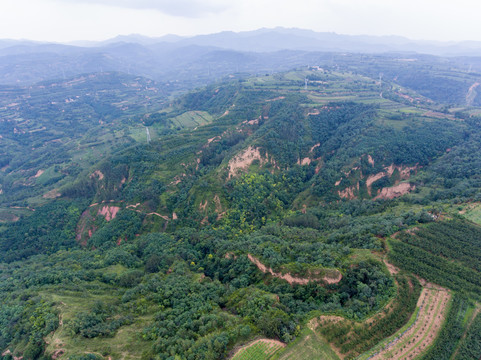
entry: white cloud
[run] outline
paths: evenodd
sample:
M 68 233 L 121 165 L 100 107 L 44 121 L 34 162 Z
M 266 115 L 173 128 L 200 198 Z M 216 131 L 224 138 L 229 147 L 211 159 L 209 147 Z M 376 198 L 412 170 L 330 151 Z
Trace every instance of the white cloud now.
M 126 0 L 57 0 L 59 1 L 79 4 L 80 3 L 86 3 L 100 5 L 104 5 L 114 7 L 132 9 L 142 9 L 155 10 L 170 15 L 181 17 L 198 17 L 213 13 L 218 13 L 224 11 L 226 8 L 225 2 L 206 0 Z
M 27 38 L 39 40 L 67 41 L 84 39 L 101 40 L 121 34 L 139 33 L 150 36 L 159 36 L 170 33 L 182 35 L 204 34 L 228 30 L 234 31 L 251 30 L 263 27 L 294 27 L 348 34 L 400 35 L 415 39 L 460 40 L 481 40 L 481 26 L 477 18 L 481 10 L 481 3 L 464 0 L 451 1 L 443 0 L 275 0 L 40 0 L 0 0 L 0 38 Z

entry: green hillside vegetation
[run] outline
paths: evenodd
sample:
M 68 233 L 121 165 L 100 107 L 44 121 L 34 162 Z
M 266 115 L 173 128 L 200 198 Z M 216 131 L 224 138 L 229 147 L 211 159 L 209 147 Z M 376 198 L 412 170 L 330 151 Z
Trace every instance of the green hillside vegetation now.
M 403 233 L 398 235 L 395 240 L 389 241 L 392 250 L 389 254 L 389 258 L 392 263 L 415 273 L 427 280 L 458 291 L 469 294 L 479 300 L 481 286 L 479 272 L 479 257 L 478 253 L 481 247 L 479 240 L 481 229 L 477 226 L 461 220 L 450 220 L 446 221 L 433 223 L 414 231 L 414 233 Z
M 426 356 L 434 356 L 445 347 L 468 358 L 479 351 L 467 341 L 475 341 L 479 315 L 469 324 L 464 315 L 475 308 L 481 294 L 479 226 L 466 219 L 477 220 L 475 210 L 457 213 L 480 199 L 478 156 L 481 143 L 478 117 L 470 116 L 471 107 L 461 108 L 459 94 L 479 75 L 448 71 L 438 63 L 418 80 L 443 85 L 435 94 L 407 76 L 413 65 L 406 63 L 397 83 L 392 60 L 377 63 L 375 70 L 352 55 L 335 67 L 277 73 L 213 84 L 176 98 L 148 79 L 115 73 L 88 75 L 69 80 L 37 84 L 30 89 L 8 88 L 0 110 L 2 169 L 0 176 L 0 349 L 28 359 L 86 359 L 225 359 L 237 346 L 265 336 L 289 344 L 285 349 L 267 354 L 262 344 L 250 350 L 258 358 L 288 358 L 301 347 L 305 358 L 337 358 L 329 343 L 350 358 L 363 353 L 403 328 L 414 315 L 421 287 L 412 273 L 455 292 L 444 328 Z M 344 320 L 314 329 L 307 327 L 313 317 L 336 315 Z M 392 277 L 384 262 L 385 258 L 406 272 Z M 450 87 L 457 89 L 452 98 L 441 91 Z M 456 114 L 450 112 L 451 101 L 457 104 Z M 387 74 L 380 84 L 379 70 Z

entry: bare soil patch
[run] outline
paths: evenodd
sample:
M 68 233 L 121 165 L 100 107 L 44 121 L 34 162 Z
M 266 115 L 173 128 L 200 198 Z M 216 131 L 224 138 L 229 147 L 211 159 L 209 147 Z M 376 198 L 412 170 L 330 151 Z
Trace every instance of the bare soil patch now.
M 59 350 L 55 350 L 53 354 L 52 353 L 51 358 L 55 360 L 61 357 L 65 352 L 65 350 L 63 349 L 57 349 Z
M 478 82 L 476 82 L 472 85 L 471 85 L 466 95 L 466 105 L 468 106 L 472 106 L 475 98 L 476 96 L 476 88 L 481 84 Z
M 371 155 L 368 154 L 368 161 L 371 166 L 374 166 L 375 164 L 374 160 Z
M 82 247 L 87 245 L 87 241 L 92 235 L 95 230 L 94 226 L 90 227 L 93 220 L 93 218 L 91 214 L 89 209 L 86 209 L 81 215 L 76 228 L 76 240 L 81 243 Z M 87 235 L 85 235 L 86 229 L 87 231 Z M 98 205 L 97 203 L 93 206 Z
M 414 100 L 411 96 L 404 94 L 400 92 L 396 92 L 397 95 L 411 102 L 411 103 L 415 101 Z
M 98 210 L 98 215 L 101 215 L 105 217 L 106 221 L 109 221 L 115 218 L 117 214 L 120 209 L 120 207 L 116 206 L 104 206 Z
M 155 212 L 145 213 L 139 210 L 134 210 L 139 213 L 144 214 L 147 216 L 155 216 L 160 217 L 165 220 L 168 221 L 171 219 L 168 216 L 160 214 Z
M 455 120 L 455 118 L 453 115 L 449 114 L 442 113 L 433 111 L 429 110 L 431 111 L 426 111 L 423 115 L 428 117 L 432 117 L 440 119 L 446 119 Z
M 298 160 L 298 164 L 301 165 L 308 165 L 313 161 L 308 157 L 306 157 L 301 160 L 301 159 Z
M 313 146 L 311 148 L 309 152 L 311 153 L 315 150 L 314 149 L 320 146 L 320 143 L 318 143 Z
M 408 167 L 409 166 L 397 165 L 391 164 L 390 166 L 385 168 L 386 172 L 389 176 L 392 176 L 395 170 L 399 170 L 401 180 L 405 180 L 410 178 L 411 174 L 412 171 L 416 171 L 418 168 L 418 166 Z
M 338 271 L 336 272 L 331 274 L 327 274 L 323 277 L 323 281 L 324 281 L 329 284 L 335 284 L 339 283 L 342 279 L 342 274 Z
M 253 160 L 259 160 L 261 165 L 267 163 L 267 158 L 263 157 L 260 152 L 259 148 L 255 148 L 250 145 L 247 149 L 230 160 L 228 164 L 229 168 L 229 179 L 237 174 L 239 170 L 244 170 L 248 169 L 250 165 L 255 161 Z
M 366 180 L 366 184 L 368 191 L 369 195 L 372 195 L 372 184 L 378 180 L 386 176 L 391 177 L 396 169 L 399 173 L 399 180 L 406 180 L 410 178 L 412 172 L 417 170 L 419 166 L 407 167 L 409 166 L 397 165 L 392 164 L 389 166 L 384 168 L 385 171 L 380 172 L 376 174 L 369 175 Z M 371 165 L 374 166 L 374 161 L 370 155 L 368 155 L 368 160 Z M 395 186 L 399 185 L 398 181 L 397 179 Z
M 242 123 L 250 125 L 255 125 L 259 124 L 259 120 L 260 120 L 263 118 L 261 117 L 258 118 L 250 120 L 246 120 Z
M 54 189 L 44 194 L 42 197 L 46 199 L 53 199 L 61 196 L 61 194 L 62 193 L 58 192 L 58 189 Z
M 391 275 L 393 275 L 397 274 L 400 270 L 398 268 L 391 264 L 385 259 L 384 258 L 384 262 L 387 267 L 389 272 L 390 272 Z
M 366 180 L 366 187 L 367 185 L 369 195 L 371 195 L 371 187 L 373 183 L 382 178 L 386 176 L 386 174 L 385 172 L 381 172 L 376 174 L 368 176 L 368 177 Z
M 206 208 L 208 204 L 208 200 L 205 200 L 205 202 L 201 202 L 199 205 L 199 210 L 205 212 Z
M 35 176 L 34 174 L 34 178 L 37 178 L 41 176 L 45 171 L 43 170 L 38 170 L 36 174 Z
M 132 208 L 136 208 L 141 205 L 139 204 L 141 203 L 137 203 L 134 205 L 135 204 L 129 205 L 126 206 L 127 209 Z
M 209 138 L 208 140 L 208 144 L 212 143 L 214 140 L 222 139 L 221 138 L 220 136 L 216 136 L 212 138 Z
M 354 185 L 345 189 L 341 191 L 338 191 L 339 197 L 347 199 L 352 200 L 357 198 L 356 194 L 355 196 L 356 189 L 358 192 L 359 188 L 359 183 L 358 181 L 357 185 Z
M 271 99 L 264 100 L 267 102 L 277 101 L 280 100 L 285 99 L 285 96 L 281 96 Z
M 410 183 L 401 183 L 392 187 L 384 188 L 381 191 L 374 199 L 392 199 L 398 197 L 399 197 L 408 193 L 416 188 L 416 186 Z
M 90 178 L 92 178 L 96 177 L 100 180 L 104 179 L 104 174 L 99 170 L 97 170 L 93 172 L 90 176 Z

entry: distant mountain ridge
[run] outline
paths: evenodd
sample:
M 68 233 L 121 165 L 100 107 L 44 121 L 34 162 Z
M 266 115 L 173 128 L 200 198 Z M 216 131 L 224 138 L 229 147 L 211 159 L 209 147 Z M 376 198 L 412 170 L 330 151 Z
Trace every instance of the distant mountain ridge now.
M 481 42 L 450 43 L 426 41 L 416 41 L 397 36 L 355 36 L 298 29 L 275 28 L 271 29 L 264 28 L 253 31 L 237 32 L 222 32 L 214 34 L 185 37 L 174 35 L 152 38 L 136 34 L 116 37 L 102 42 L 79 42 L 68 44 L 34 42 L 26 40 L 0 40 L 0 84 L 13 85 L 29 85 L 49 79 L 63 79 L 85 73 L 109 71 L 115 71 L 143 76 L 161 82 L 175 82 L 178 89 L 191 89 L 220 80 L 227 76 L 243 77 L 263 73 L 269 73 L 328 62 L 332 65 L 342 63 L 342 57 L 346 54 L 376 54 L 373 56 L 402 56 L 410 58 L 418 58 L 427 54 L 431 56 L 447 55 L 451 57 L 436 61 L 461 63 L 468 71 L 481 71 Z
M 257 30 L 240 32 L 226 31 L 210 34 L 187 37 L 171 34 L 159 37 L 150 37 L 138 34 L 122 35 L 103 41 L 77 41 L 66 44 L 81 47 L 101 47 L 120 42 L 134 43 L 147 46 L 163 43 L 175 44 L 180 47 L 188 45 L 211 46 L 240 51 L 266 52 L 284 50 L 323 51 L 339 51 L 375 53 L 380 52 L 414 52 L 444 56 L 481 56 L 481 42 L 473 41 L 465 41 L 461 42 L 447 41 L 413 40 L 405 37 L 392 35 L 375 36 L 371 35 L 352 35 L 338 34 L 334 32 L 318 32 L 304 29 L 276 27 L 277 28 L 262 28 Z M 47 44 L 25 40 L 7 40 L 0 40 L 0 49 L 18 45 L 33 46 Z

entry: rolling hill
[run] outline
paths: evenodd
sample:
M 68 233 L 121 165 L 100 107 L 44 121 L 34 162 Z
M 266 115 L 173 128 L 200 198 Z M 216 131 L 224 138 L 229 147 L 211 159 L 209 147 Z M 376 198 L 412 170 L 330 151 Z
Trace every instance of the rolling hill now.
M 1 135 L 0 254 L 0 348 L 4 357 L 75 359 L 240 359 L 254 357 L 261 359 L 319 358 L 338 359 L 414 356 L 425 359 L 480 356 L 476 345 L 481 290 L 479 280 L 480 223 L 480 99 L 476 91 L 481 75 L 464 69 L 457 60 L 417 55 L 322 54 L 308 67 L 231 77 L 179 95 L 166 81 L 158 83 L 142 76 L 110 71 L 90 73 L 23 86 L 3 85 L 0 112 Z M 218 52 L 233 65 L 240 53 L 216 50 L 202 54 L 219 63 Z M 242 55 L 246 61 L 259 58 L 259 54 Z M 184 78 L 199 73 L 187 67 Z

